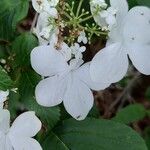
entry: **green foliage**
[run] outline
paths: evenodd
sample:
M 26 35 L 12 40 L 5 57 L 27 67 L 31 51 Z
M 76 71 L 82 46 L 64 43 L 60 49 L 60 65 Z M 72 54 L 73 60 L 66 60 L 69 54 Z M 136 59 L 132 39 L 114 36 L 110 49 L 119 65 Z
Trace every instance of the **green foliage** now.
M 148 127 L 147 129 L 146 127 L 145 134 L 145 139 L 148 149 L 149 150 L 150 150 L 150 127 Z
M 24 18 L 25 18 L 28 12 L 29 6 L 29 1 L 27 0 L 0 0 L 0 40 L 4 41 L 8 41 L 14 39 L 14 32 L 15 34 L 16 25 Z
M 19 98 L 20 98 L 19 94 L 11 91 L 9 94 L 9 98 L 8 102 L 9 104 L 8 103 L 8 108 L 10 112 L 11 116 L 11 119 L 14 120 L 17 116 L 18 111 L 20 106 Z
M 145 93 L 145 97 L 149 100 L 150 100 L 150 87 L 148 87 Z
M 148 0 L 136 0 L 139 5 L 147 6 L 150 7 L 150 1 Z
M 25 107 L 27 110 L 31 110 L 36 112 L 37 116 L 39 116 L 39 117 L 42 122 L 44 127 L 48 130 L 52 129 L 56 124 L 59 121 L 60 117 L 60 111 L 59 107 L 55 107 L 51 108 L 53 107 L 49 108 L 43 107 L 38 104 L 37 103 L 35 99 L 29 99 L 26 101 L 24 101 L 25 105 Z
M 131 104 L 133 105 L 128 105 L 128 106 L 120 110 L 113 119 L 115 121 L 127 124 L 137 121 L 138 121 L 144 118 L 147 114 L 147 112 L 143 106 L 144 105 L 136 104 Z
M 14 67 L 20 67 L 29 66 L 30 64 L 30 54 L 32 49 L 38 45 L 38 41 L 36 37 L 33 34 L 29 33 L 23 33 L 25 34 L 21 34 L 19 37 L 18 36 L 12 44 L 12 55 L 15 55 L 14 59 L 16 60 L 12 62 L 14 62 Z
M 8 75 L 6 71 L 0 66 L 0 90 L 4 90 L 4 91 L 11 88 L 13 83 L 11 79 Z
M 48 149 L 55 150 L 85 150 L 83 149 L 90 150 L 120 150 L 147 150 L 144 140 L 134 131 L 130 128 L 122 124 L 111 121 L 95 119 L 87 119 L 83 121 L 79 122 L 74 120 L 75 119 L 70 119 L 65 121 L 64 121 L 62 125 L 60 127 L 56 128 L 54 132 L 49 134 L 49 135 L 45 140 L 43 143 L 44 149 L 45 150 L 50 150 Z

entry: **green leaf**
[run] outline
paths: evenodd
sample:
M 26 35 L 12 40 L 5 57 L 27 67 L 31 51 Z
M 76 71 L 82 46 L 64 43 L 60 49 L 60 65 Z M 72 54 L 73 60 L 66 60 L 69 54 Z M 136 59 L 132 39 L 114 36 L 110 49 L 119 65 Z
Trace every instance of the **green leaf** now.
M 0 90 L 4 90 L 4 91 L 11 88 L 13 83 L 11 79 L 8 75 L 6 71 L 0 66 Z
M 27 99 L 29 100 L 25 101 L 25 105 L 26 109 L 31 110 L 36 112 L 36 114 L 37 114 L 44 125 L 45 129 L 46 127 L 48 131 L 49 130 L 53 128 L 59 120 L 60 118 L 60 111 L 59 107 L 51 107 L 49 108 L 40 106 L 36 101 L 35 99 Z
M 11 117 L 10 115 L 11 119 L 12 120 L 13 120 L 17 117 L 17 113 L 20 105 L 19 98 L 20 98 L 18 93 L 16 93 L 12 91 L 10 91 L 9 95 L 8 106 L 8 110 L 10 111 Z
M 33 48 L 37 46 L 38 45 L 38 41 L 36 37 L 30 33 L 25 33 L 16 38 L 12 45 L 12 52 L 14 56 L 15 54 L 14 63 L 14 67 L 20 67 L 29 66 L 30 64 L 30 54 Z
M 22 19 L 26 17 L 28 12 L 29 6 L 29 1 L 27 0 L 0 0 L 0 28 L 1 26 L 0 31 L 0 40 L 8 40 L 8 41 L 14 38 L 14 34 L 16 27 L 16 26 Z
M 73 119 L 70 119 L 63 122 L 62 126 L 56 128 L 55 133 L 50 133 L 49 138 L 48 136 L 44 142 L 43 141 L 44 150 L 50 150 L 48 149 L 55 150 L 147 150 L 147 148 L 143 139 L 133 130 L 127 126 L 126 125 L 111 121 L 98 119 L 87 119 L 83 121 L 80 122 Z
M 137 104 L 134 104 L 130 105 L 120 110 L 113 119 L 115 121 L 127 124 L 137 121 L 141 120 L 145 117 L 147 113 L 144 107 L 142 106 L 144 105 Z
M 69 149 L 67 145 L 65 145 L 65 144 L 55 133 L 51 132 L 49 134 L 45 139 L 42 145 L 43 150 L 50 150 L 48 149 L 55 150 L 72 150 L 70 149 Z
M 138 5 L 137 0 L 128 0 L 129 8 L 131 8 Z
M 150 127 L 147 127 L 144 132 L 145 132 L 144 135 L 145 133 L 145 138 L 144 136 L 148 149 L 149 150 L 150 150 Z
M 150 7 L 150 1 L 148 0 L 136 0 L 139 5 L 147 6 Z

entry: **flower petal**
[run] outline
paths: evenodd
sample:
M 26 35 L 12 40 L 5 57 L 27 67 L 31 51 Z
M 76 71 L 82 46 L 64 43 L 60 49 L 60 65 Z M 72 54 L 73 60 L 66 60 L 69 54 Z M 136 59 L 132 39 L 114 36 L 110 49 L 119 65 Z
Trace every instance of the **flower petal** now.
M 128 9 L 128 4 L 126 0 L 110 0 L 111 7 L 115 8 L 117 11 L 117 12 L 116 18 L 118 23 L 119 25 L 127 14 L 128 12 L 129 7 Z
M 73 117 L 78 120 L 82 120 L 86 117 L 93 105 L 94 99 L 92 93 L 86 84 L 85 84 L 79 80 L 71 74 L 73 76 L 70 76 L 69 81 L 68 87 L 64 97 L 63 103 L 64 103 L 65 108 L 69 114 Z
M 6 91 L 1 91 L 0 89 L 0 108 L 3 108 L 3 104 L 6 100 L 8 95 L 9 95 L 9 91 L 8 90 Z
M 50 46 L 40 46 L 33 49 L 31 53 L 31 64 L 34 70 L 39 74 L 43 76 L 50 76 L 55 75 L 61 72 L 62 72 L 67 69 L 68 66 L 67 63 L 60 52 L 57 51 L 53 46 L 49 45 Z
M 106 47 L 96 54 L 91 63 L 90 68 L 90 72 L 92 80 L 96 82 L 101 82 L 103 79 L 103 82 L 109 83 L 113 83 L 118 81 L 121 80 L 126 73 L 128 68 L 128 62 L 127 53 L 124 51 L 119 43 L 116 43 Z
M 57 9 L 52 7 L 48 7 L 46 10 L 49 14 L 50 16 L 57 19 L 58 18 L 58 14 Z
M 51 106 L 55 106 L 61 103 L 62 101 L 62 99 L 64 95 L 64 93 L 66 89 L 67 84 L 66 83 L 66 78 L 64 79 L 62 79 L 58 76 L 55 76 L 48 78 L 41 81 L 37 86 L 35 92 L 37 102 L 41 105 L 47 107 Z
M 35 10 L 39 13 L 40 13 L 44 10 L 47 5 L 49 5 L 47 0 L 32 0 L 32 5 Z
M 28 137 L 32 137 L 34 136 L 40 131 L 41 127 L 41 121 L 36 117 L 34 112 L 33 111 L 29 111 L 27 112 L 26 112 L 17 117 L 13 123 L 11 129 L 10 127 L 9 135 L 12 136 Z
M 10 114 L 8 110 L 2 109 L 0 111 L 0 131 L 4 132 L 5 133 L 9 130 L 10 124 Z
M 0 150 L 14 150 L 10 141 L 10 140 L 4 132 L 3 134 L 0 130 Z
M 131 48 L 130 46 L 129 56 L 132 62 L 137 69 L 138 70 L 142 73 L 146 75 L 150 75 L 150 60 L 149 62 L 150 56 L 150 45 L 136 45 L 138 44 L 134 45 L 133 47 L 133 44 Z
M 15 150 L 42 150 L 42 148 L 38 142 L 37 140 L 36 142 L 36 140 L 32 138 L 24 137 L 25 138 L 15 136 L 13 137 L 14 136 L 10 137 L 13 147 Z
M 146 7 L 140 6 L 139 6 L 131 9 L 125 19 L 124 25 L 124 29 L 123 34 L 125 43 L 128 45 L 134 44 L 132 45 L 139 44 L 141 45 L 146 44 L 150 44 L 150 9 Z
M 103 79 L 102 78 L 101 82 L 95 82 L 91 79 L 90 72 L 90 62 L 87 63 L 83 65 L 78 69 L 75 71 L 75 74 L 78 78 L 79 76 L 79 79 L 85 83 L 90 89 L 98 91 L 98 90 L 102 90 L 106 88 L 111 84 L 109 83 L 103 83 Z

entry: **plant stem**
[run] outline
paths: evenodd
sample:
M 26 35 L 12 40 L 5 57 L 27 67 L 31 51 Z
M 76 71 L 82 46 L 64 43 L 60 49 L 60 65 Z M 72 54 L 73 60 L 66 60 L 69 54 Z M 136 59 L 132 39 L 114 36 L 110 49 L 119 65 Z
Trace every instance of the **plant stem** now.
M 81 20 L 80 23 L 84 22 L 92 18 L 93 18 L 92 14 L 91 16 L 89 16 Z
M 80 12 L 83 1 L 84 0 L 80 0 L 77 10 L 76 15 L 76 17 L 78 17 Z

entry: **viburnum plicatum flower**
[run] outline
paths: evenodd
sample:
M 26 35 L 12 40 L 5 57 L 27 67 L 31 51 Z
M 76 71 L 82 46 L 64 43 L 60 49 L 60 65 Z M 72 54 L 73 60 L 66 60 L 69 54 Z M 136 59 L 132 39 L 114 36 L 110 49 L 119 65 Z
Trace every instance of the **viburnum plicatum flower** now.
M 70 47 L 70 48 L 73 55 L 74 55 L 76 59 L 82 59 L 83 57 L 82 53 L 85 52 L 86 48 L 85 46 L 81 46 L 77 43 L 73 43 L 75 44 Z
M 56 9 L 57 8 L 55 8 L 59 1 L 60 0 L 32 0 L 32 5 L 35 10 L 39 13 L 46 12 L 50 15 L 56 18 L 58 17 L 58 13 Z
M 112 28 L 109 34 L 109 38 L 107 42 L 107 46 L 96 54 L 91 63 L 90 70 L 91 78 L 95 81 L 101 81 L 101 77 L 102 78 L 104 82 L 112 82 L 110 83 L 116 82 L 123 78 L 126 73 L 127 72 L 129 63 L 128 59 L 128 55 L 133 64 L 137 69 L 139 71 L 144 74 L 149 75 L 150 73 L 150 60 L 149 62 L 150 54 L 150 9 L 146 7 L 140 6 L 135 7 L 128 11 L 128 5 L 126 0 L 110 0 L 111 6 L 117 10 L 116 19 L 116 25 L 112 27 Z
M 55 44 L 56 44 L 58 40 L 58 36 L 59 30 L 56 26 L 55 23 L 55 19 L 51 17 L 48 13 L 44 12 L 40 13 L 40 14 L 38 18 L 36 27 L 33 29 L 33 33 L 38 37 L 39 43 L 40 45 L 49 44 L 51 42 Z
M 90 5 L 91 12 L 95 21 L 101 28 L 106 30 L 111 29 L 112 25 L 114 25 L 116 23 L 116 19 L 115 17 L 117 10 L 115 8 L 111 7 L 108 7 L 107 9 L 107 5 L 105 1 L 106 0 L 91 0 Z
M 17 117 L 15 121 L 13 123 L 11 127 L 10 126 L 10 115 L 9 111 L 4 109 L 0 109 L 0 149 L 3 150 L 42 150 L 42 149 L 40 145 L 36 140 L 31 137 L 33 137 L 38 133 L 41 128 L 41 121 L 36 117 L 34 112 L 31 111 L 27 112 L 24 113 Z
M 106 9 L 107 8 L 107 4 L 106 4 L 105 0 L 90 0 L 90 4 L 92 12 L 96 13 L 94 12 L 97 11 L 101 11 L 99 10 Z
M 81 31 L 78 38 L 78 43 L 84 42 L 82 43 L 87 44 L 88 41 L 86 35 L 84 31 Z
M 94 100 L 92 92 L 90 89 L 96 90 L 100 90 L 105 88 L 110 85 L 109 84 L 98 82 L 100 83 L 93 82 L 90 77 L 89 68 L 89 64 L 91 63 L 87 63 L 83 65 L 83 60 L 79 58 L 77 59 L 71 59 L 68 64 L 64 56 L 61 52 L 62 50 L 66 48 L 66 44 L 62 42 L 61 48 L 60 50 L 56 50 L 56 48 L 52 45 L 44 46 L 40 46 L 33 49 L 31 53 L 31 64 L 35 71 L 42 76 L 47 77 L 41 81 L 40 82 L 36 87 L 35 92 L 36 99 L 39 104 L 46 107 L 55 106 L 63 102 L 64 106 L 68 113 L 76 119 L 79 120 L 83 120 L 87 115 L 93 105 Z
M 105 21 L 104 22 L 106 23 L 105 26 L 102 27 L 107 27 L 108 26 L 109 31 L 115 23 L 116 25 L 116 17 L 115 16 L 117 12 L 117 10 L 112 7 L 110 7 L 106 10 L 104 10 L 100 12 L 100 17 L 104 19 Z M 98 20 L 97 22 L 99 22 Z
M 3 106 L 4 101 L 6 101 L 8 94 L 9 96 L 9 91 L 7 90 L 8 91 L 4 91 L 0 90 L 0 110 Z

